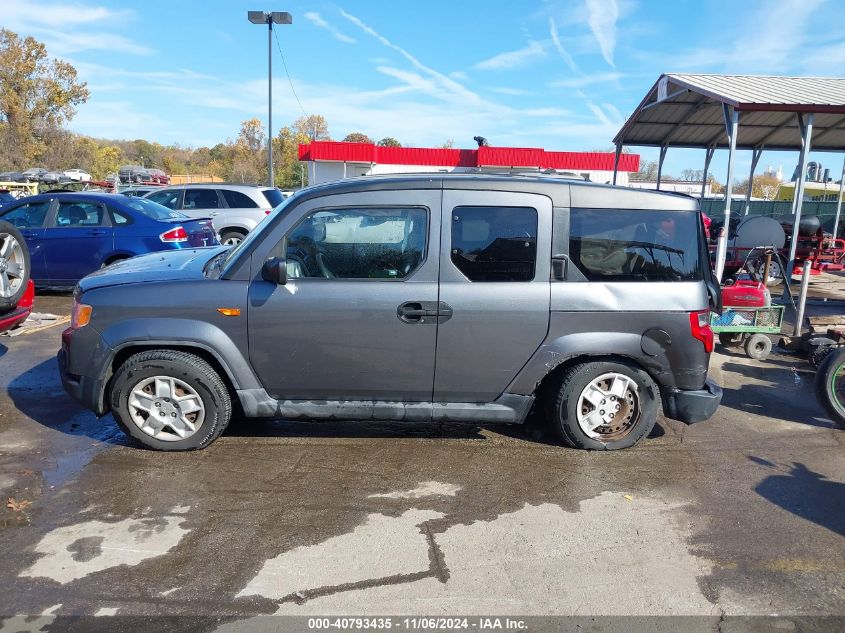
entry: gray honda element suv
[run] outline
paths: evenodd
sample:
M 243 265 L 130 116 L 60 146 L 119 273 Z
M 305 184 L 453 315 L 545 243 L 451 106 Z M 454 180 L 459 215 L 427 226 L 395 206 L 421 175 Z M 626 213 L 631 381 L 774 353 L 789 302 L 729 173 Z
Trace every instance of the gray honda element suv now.
M 714 338 L 709 326 L 709 308 L 719 309 L 720 295 L 711 271 L 697 202 L 691 198 L 547 177 L 430 174 L 358 178 L 307 188 L 289 198 L 238 245 L 158 253 L 121 262 L 84 278 L 76 288 L 71 327 L 64 332 L 59 364 L 65 389 L 101 417 L 110 411 L 123 430 L 146 446 L 166 451 L 204 448 L 222 433 L 236 409 L 246 417 L 321 419 L 523 423 L 528 417 L 548 422 L 568 446 L 592 449 L 617 449 L 631 446 L 650 432 L 659 413 L 689 423 L 710 418 L 721 400 L 721 389 L 706 376 Z

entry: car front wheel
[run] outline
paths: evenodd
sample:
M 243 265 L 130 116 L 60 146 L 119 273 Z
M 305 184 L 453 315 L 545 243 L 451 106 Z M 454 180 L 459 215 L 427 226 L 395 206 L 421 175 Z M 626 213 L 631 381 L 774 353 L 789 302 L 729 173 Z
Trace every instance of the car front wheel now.
M 223 432 L 231 418 L 232 406 L 228 389 L 219 374 L 204 360 L 192 354 L 170 350 L 153 350 L 133 355 L 120 366 L 113 379 L 110 395 L 112 414 L 123 431 L 149 448 L 166 451 L 181 451 L 205 448 Z
M 570 447 L 598 450 L 615 450 L 632 446 L 651 431 L 657 419 L 659 395 L 657 385 L 643 369 L 621 361 L 600 361 L 578 364 L 568 369 L 563 375 L 554 399 L 552 424 L 560 437 Z

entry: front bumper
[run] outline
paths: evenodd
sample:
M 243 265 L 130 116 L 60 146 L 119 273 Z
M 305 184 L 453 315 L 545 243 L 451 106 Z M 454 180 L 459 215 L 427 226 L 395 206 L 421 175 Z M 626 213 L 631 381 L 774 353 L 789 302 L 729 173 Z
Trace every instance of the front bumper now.
M 67 354 L 64 348 L 57 353 L 57 359 L 62 385 L 67 393 L 86 407 L 94 412 L 97 416 L 102 416 L 106 413 L 102 395 L 103 391 L 102 381 L 90 377 L 71 374 L 68 370 Z
M 714 414 L 722 399 L 722 388 L 711 379 L 707 378 L 704 389 L 698 390 L 669 390 L 663 392 L 663 403 L 664 415 L 669 418 L 689 424 L 706 420 Z

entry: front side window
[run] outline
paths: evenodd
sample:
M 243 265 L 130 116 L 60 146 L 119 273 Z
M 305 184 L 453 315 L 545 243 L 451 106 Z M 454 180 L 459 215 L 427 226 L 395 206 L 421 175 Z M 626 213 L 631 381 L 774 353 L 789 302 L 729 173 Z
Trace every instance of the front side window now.
M 79 201 L 60 201 L 55 220 L 55 227 L 87 227 L 100 226 L 104 225 L 104 219 L 105 215 L 103 207 L 99 204 Z
M 9 222 L 19 229 L 39 228 L 43 227 L 46 215 L 50 205 L 50 201 L 45 201 L 26 204 L 11 211 L 0 217 L 0 219 Z
M 176 209 L 178 205 L 181 192 L 181 190 L 177 189 L 175 190 L 159 191 L 146 196 L 145 199 L 150 200 L 171 209 Z
M 573 209 L 570 214 L 570 259 L 590 281 L 687 281 L 703 279 L 699 240 L 703 238 L 697 213 L 689 211 L 630 210 L 626 209 Z
M 220 206 L 217 190 L 213 189 L 186 189 L 183 205 L 183 209 L 191 210 L 210 209 L 218 209 Z
M 534 279 L 536 266 L 538 217 L 536 209 L 528 207 L 456 207 L 452 212 L 452 228 L 451 261 L 471 282 L 527 282 Z
M 411 275 L 424 261 L 428 234 L 428 210 L 420 208 L 348 208 L 317 211 L 305 217 L 286 238 L 286 258 L 289 278 L 366 279 L 404 279 Z

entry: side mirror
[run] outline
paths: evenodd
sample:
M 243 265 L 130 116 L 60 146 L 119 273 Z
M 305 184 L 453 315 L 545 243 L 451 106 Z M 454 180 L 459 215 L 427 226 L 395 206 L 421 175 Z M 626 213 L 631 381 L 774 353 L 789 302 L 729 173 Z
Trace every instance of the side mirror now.
M 285 285 L 287 281 L 287 268 L 285 259 L 280 257 L 273 257 L 266 260 L 262 267 L 262 278 L 266 281 L 274 283 L 278 285 Z

